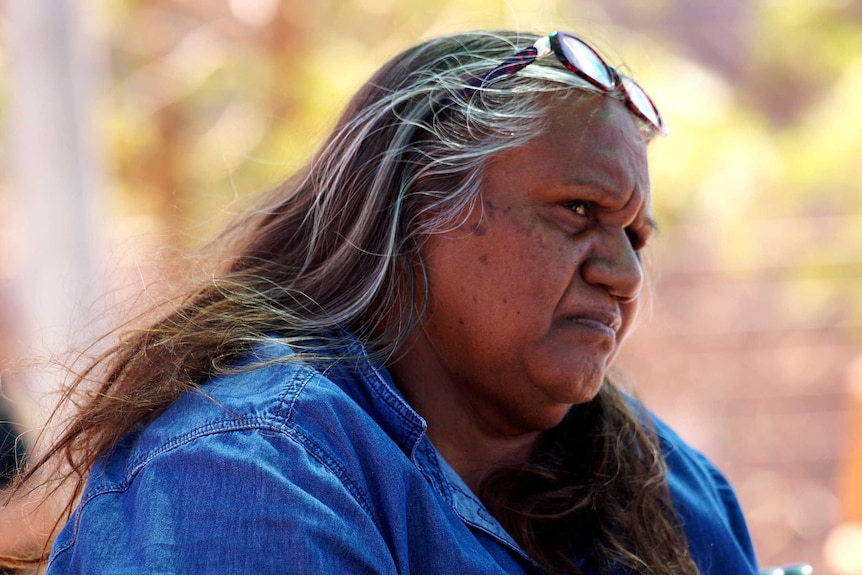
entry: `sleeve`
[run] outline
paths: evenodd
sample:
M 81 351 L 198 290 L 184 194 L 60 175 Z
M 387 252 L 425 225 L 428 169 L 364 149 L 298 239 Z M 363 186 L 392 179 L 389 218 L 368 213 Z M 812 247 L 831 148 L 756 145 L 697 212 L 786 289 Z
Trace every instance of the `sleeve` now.
M 164 452 L 146 462 L 128 485 L 104 491 L 81 504 L 73 544 L 54 555 L 48 573 L 101 574 L 239 574 L 395 573 L 395 569 L 388 546 L 358 486 L 338 470 L 337 464 L 280 431 L 242 430 L 202 436 Z
M 758 563 L 744 515 L 732 487 L 722 473 L 701 453 L 687 444 L 661 421 L 655 420 L 656 430 L 659 436 L 668 468 L 668 483 L 676 510 L 686 534 L 691 552 L 703 575 L 738 574 L 758 574 Z

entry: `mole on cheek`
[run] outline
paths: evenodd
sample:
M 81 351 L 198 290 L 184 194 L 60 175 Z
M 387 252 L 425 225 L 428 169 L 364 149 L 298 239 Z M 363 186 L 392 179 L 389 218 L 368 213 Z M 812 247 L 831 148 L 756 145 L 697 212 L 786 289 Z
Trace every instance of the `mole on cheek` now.
M 488 256 L 487 254 L 483 254 L 478 257 L 479 261 L 484 264 L 487 264 L 488 260 Z
M 484 236 L 486 233 L 486 228 L 477 222 L 471 225 L 471 231 L 474 235 L 479 236 Z

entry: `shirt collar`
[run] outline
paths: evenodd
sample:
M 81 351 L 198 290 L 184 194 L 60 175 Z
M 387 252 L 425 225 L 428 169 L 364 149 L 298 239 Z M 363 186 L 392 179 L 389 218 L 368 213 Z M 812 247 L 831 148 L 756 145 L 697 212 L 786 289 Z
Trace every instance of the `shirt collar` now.
M 367 389 L 374 393 L 380 409 L 387 411 L 386 423 L 389 427 L 387 431 L 411 459 L 430 484 L 464 522 L 474 528 L 484 532 L 512 550 L 531 564 L 535 564 L 520 547 L 436 449 L 426 435 L 427 423 L 407 402 L 386 368 L 372 361 L 362 343 L 354 337 L 348 334 L 343 339 L 343 352 L 345 357 L 361 358 L 356 364 L 351 366 L 351 371 L 365 382 Z

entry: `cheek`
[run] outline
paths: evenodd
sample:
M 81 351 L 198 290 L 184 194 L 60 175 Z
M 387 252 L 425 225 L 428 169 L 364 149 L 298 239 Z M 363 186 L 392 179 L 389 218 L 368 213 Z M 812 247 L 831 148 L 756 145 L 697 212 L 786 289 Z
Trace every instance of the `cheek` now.
M 484 209 L 472 217 L 456 230 L 429 238 L 425 251 L 429 277 L 433 291 L 432 297 L 445 306 L 477 306 L 481 309 L 459 311 L 475 318 L 481 310 L 489 314 L 498 314 L 497 321 L 535 314 L 535 321 L 543 321 L 569 288 L 587 248 L 584 241 L 576 241 L 532 212 L 486 203 Z
M 466 305 L 476 305 L 475 309 L 465 311 L 476 320 L 483 314 L 491 316 L 485 320 L 493 322 L 516 321 L 522 323 L 546 323 L 557 304 L 567 291 L 577 266 L 578 253 L 530 228 L 521 234 L 491 233 L 471 238 L 465 249 L 438 253 L 435 267 L 445 273 L 435 274 L 434 283 L 445 293 L 466 300 Z M 444 281 L 450 283 L 448 287 L 439 285 Z

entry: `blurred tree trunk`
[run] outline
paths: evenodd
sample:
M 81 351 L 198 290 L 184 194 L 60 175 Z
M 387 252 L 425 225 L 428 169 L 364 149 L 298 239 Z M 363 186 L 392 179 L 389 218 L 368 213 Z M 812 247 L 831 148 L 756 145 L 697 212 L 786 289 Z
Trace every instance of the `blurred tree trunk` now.
M 11 338 L 21 358 L 51 358 L 72 344 L 86 340 L 83 320 L 91 313 L 100 281 L 97 207 L 102 183 L 92 118 L 96 88 L 100 85 L 100 45 L 94 40 L 98 14 L 98 2 L 79 3 L 72 0 L 3 0 L 9 22 L 10 78 L 10 104 L 6 140 L 10 156 L 9 189 L 16 237 L 20 240 L 19 264 L 12 281 L 12 298 L 18 306 L 16 331 Z M 20 371 L 4 382 L 9 394 L 17 398 L 18 418 L 31 429 L 39 426 L 55 401 L 48 395 L 57 389 L 64 372 L 46 365 Z

